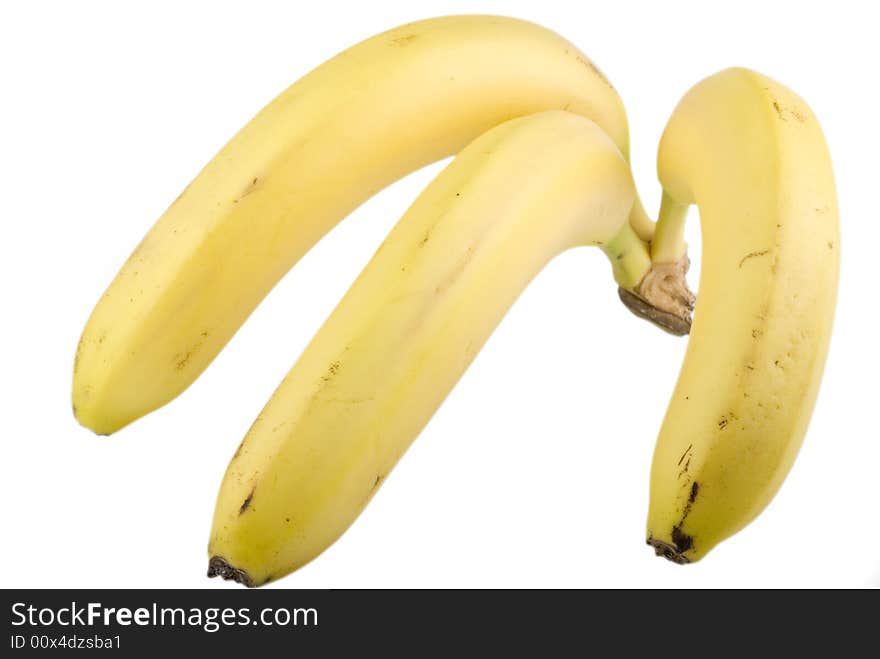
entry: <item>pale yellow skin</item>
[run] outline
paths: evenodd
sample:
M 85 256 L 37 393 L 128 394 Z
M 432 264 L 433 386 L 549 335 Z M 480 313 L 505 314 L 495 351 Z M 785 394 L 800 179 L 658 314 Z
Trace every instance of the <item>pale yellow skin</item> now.
M 667 198 L 657 228 L 655 252 L 674 260 L 683 250 L 681 206 L 698 205 L 704 246 L 697 307 L 684 364 L 660 433 L 652 465 L 648 538 L 663 543 L 666 556 L 682 562 L 698 560 L 719 542 L 743 528 L 770 502 L 789 470 L 802 442 L 814 406 L 827 353 L 836 299 L 840 246 L 836 195 L 829 154 L 819 125 L 805 102 L 775 81 L 745 69 L 728 69 L 703 81 L 688 92 L 673 113 L 662 138 L 658 160 L 659 176 Z
M 635 195 L 627 164 L 611 140 L 593 122 L 566 112 L 548 112 L 504 123 L 471 143 L 426 189 L 398 223 L 259 415 L 228 467 L 217 502 L 208 552 L 247 574 L 248 585 L 260 585 L 295 570 L 327 548 L 351 524 L 455 384 L 519 294 L 551 258 L 572 246 L 612 244 L 611 256 L 622 255 L 620 269 L 636 282 L 651 264 L 627 220 Z
M 594 119 L 626 155 L 629 142 L 624 108 L 615 90 L 584 55 L 555 33 L 525 21 L 491 16 L 463 16 L 432 19 L 402 26 L 347 49 L 290 87 L 260 112 L 214 158 L 163 215 L 128 260 L 97 305 L 83 333 L 76 355 L 73 383 L 73 410 L 81 424 L 101 434 L 109 434 L 175 398 L 199 376 L 278 280 L 334 225 L 376 192 L 409 172 L 455 153 L 480 134 L 510 118 L 552 109 L 563 109 Z M 652 226 L 637 201 L 631 223 L 644 239 L 649 238 Z

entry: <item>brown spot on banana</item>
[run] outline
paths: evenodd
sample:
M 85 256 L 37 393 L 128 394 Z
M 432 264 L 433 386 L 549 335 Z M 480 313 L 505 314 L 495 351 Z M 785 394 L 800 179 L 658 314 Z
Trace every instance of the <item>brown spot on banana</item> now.
M 772 103 L 774 109 L 782 121 L 788 122 L 787 116 L 791 117 L 799 123 L 804 123 L 806 119 L 805 117 L 797 108 L 782 106 L 778 101 L 774 100 Z
M 245 187 L 241 193 L 232 201 L 233 204 L 237 204 L 243 199 L 254 192 L 257 188 L 259 179 L 258 177 L 254 177 Z M 217 205 L 220 205 L 219 201 Z
M 326 374 L 321 377 L 321 379 L 324 383 L 328 383 L 338 372 L 341 366 L 340 361 L 332 361 L 329 366 Z
M 766 255 L 770 252 L 769 248 L 761 250 L 751 252 L 745 255 L 740 261 L 738 267 L 741 268 L 746 261 L 750 259 L 760 257 Z
M 250 492 L 243 502 L 239 509 L 239 516 L 246 512 L 250 506 L 254 496 L 255 490 L 255 486 Z

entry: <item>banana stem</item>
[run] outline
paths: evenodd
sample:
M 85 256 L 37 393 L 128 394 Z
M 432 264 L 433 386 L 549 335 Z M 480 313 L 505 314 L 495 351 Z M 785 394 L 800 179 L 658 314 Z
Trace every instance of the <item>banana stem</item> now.
M 632 289 L 641 281 L 651 268 L 651 259 L 648 244 L 641 239 L 630 222 L 626 222 L 616 236 L 604 244 L 601 248 L 611 262 L 615 281 L 623 288 Z
M 615 278 L 620 286 L 619 293 L 621 300 L 634 314 L 651 322 L 672 334 L 680 335 L 689 334 L 695 298 L 687 286 L 686 275 L 689 265 L 684 238 L 684 228 L 689 205 L 676 202 L 664 191 L 657 223 L 653 227 L 653 236 L 648 243 L 643 242 L 636 227 L 640 214 L 650 224 L 638 200 L 623 231 L 603 248 L 612 260 Z
M 687 248 L 684 235 L 687 213 L 689 206 L 675 201 L 664 191 L 661 202 L 659 216 L 651 243 L 651 259 L 653 263 L 674 263 L 679 261 L 685 256 Z

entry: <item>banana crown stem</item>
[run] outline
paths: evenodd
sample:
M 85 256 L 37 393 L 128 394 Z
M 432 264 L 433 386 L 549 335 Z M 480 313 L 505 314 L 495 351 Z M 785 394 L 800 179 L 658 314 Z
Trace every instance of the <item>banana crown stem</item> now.
M 690 331 L 695 297 L 688 287 L 686 277 L 690 262 L 687 255 L 687 246 L 684 240 L 684 229 L 689 205 L 677 202 L 664 191 L 661 203 L 659 217 L 649 244 L 643 243 L 635 234 L 635 230 L 624 231 L 604 248 L 614 266 L 615 278 L 619 285 L 619 296 L 624 305 L 636 315 L 675 335 L 687 335 Z
M 693 293 L 689 290 L 686 279 L 686 274 L 689 267 L 689 260 L 686 254 L 674 263 L 653 263 L 641 281 L 633 288 L 619 287 L 619 296 L 624 305 L 636 315 L 651 322 L 669 333 L 680 336 L 689 334 L 692 322 L 692 315 L 696 299 Z

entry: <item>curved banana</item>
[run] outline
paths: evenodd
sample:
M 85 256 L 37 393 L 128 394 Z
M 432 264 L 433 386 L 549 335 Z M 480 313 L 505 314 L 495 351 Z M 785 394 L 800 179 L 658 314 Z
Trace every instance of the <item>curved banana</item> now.
M 78 346 L 73 379 L 73 407 L 78 421 L 100 434 L 109 434 L 175 398 L 199 376 L 275 283 L 334 225 L 373 194 L 409 172 L 454 153 L 488 129 L 511 118 L 551 109 L 565 109 L 596 121 L 626 156 L 628 147 L 627 121 L 619 96 L 595 66 L 568 41 L 537 25 L 509 18 L 486 16 L 457 16 L 415 22 L 368 39 L 323 64 L 273 100 L 221 150 L 169 208 L 129 258 L 93 311 Z M 643 239 L 648 239 L 653 228 L 637 200 L 631 222 Z
M 386 476 L 447 395 L 521 291 L 553 256 L 575 245 L 602 245 L 617 266 L 616 279 L 626 287 L 640 281 L 651 262 L 627 219 L 634 201 L 634 188 L 626 162 L 608 136 L 591 121 L 560 110 L 508 121 L 475 140 L 430 184 L 401 219 L 274 394 L 249 431 L 228 467 L 217 501 L 209 547 L 209 576 L 221 575 L 252 587 L 280 577 L 307 563 L 337 539 L 359 514 Z
M 829 154 L 818 122 L 804 101 L 774 80 L 746 69 L 729 69 L 704 80 L 688 92 L 676 108 L 664 132 L 659 149 L 658 170 L 665 196 L 651 251 L 655 262 L 670 265 L 683 258 L 683 222 L 689 203 L 698 205 L 704 242 L 699 297 L 686 356 L 657 444 L 652 465 L 648 541 L 659 554 L 677 562 L 694 562 L 757 516 L 776 493 L 792 464 L 803 439 L 816 398 L 829 343 L 836 297 L 840 245 L 836 196 Z

